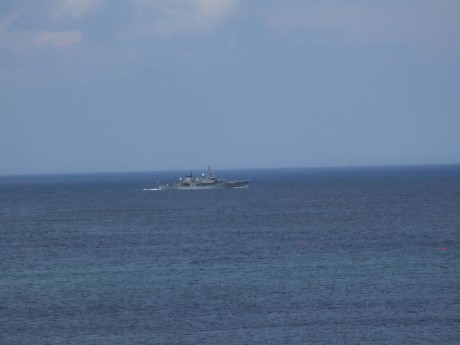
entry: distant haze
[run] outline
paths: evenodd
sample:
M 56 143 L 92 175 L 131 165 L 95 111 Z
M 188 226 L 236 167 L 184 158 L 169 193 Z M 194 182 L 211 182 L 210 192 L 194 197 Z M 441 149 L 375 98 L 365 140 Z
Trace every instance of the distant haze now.
M 247 168 L 460 163 L 460 0 L 379 0 L 375 1 L 343 0 L 306 1 L 300 0 L 177 0 L 115 0 L 3 0 L 0 4 L 0 175 L 11 174 L 137 171 L 205 168 L 210 161 L 216 169 Z

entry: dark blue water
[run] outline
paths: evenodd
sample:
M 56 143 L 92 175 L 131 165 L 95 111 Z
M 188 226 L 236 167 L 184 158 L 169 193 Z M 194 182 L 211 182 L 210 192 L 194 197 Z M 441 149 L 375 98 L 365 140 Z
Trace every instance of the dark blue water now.
M 435 166 L 428 167 L 337 169 L 256 170 L 219 172 L 224 177 L 250 178 L 250 189 L 193 191 L 147 191 L 142 189 L 155 187 L 155 181 L 172 182 L 178 175 L 171 173 L 0 177 L 0 344 L 460 344 L 460 166 Z

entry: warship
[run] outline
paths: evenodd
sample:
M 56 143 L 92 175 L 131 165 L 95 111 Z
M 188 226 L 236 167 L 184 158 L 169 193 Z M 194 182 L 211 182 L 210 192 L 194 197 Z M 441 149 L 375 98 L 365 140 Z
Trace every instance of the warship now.
M 189 175 L 179 179 L 177 182 L 170 184 L 163 184 L 159 185 L 159 190 L 189 190 L 212 189 L 222 189 L 243 188 L 247 188 L 249 184 L 249 180 L 245 180 L 229 181 L 225 179 L 220 178 L 219 179 L 211 169 L 211 165 L 208 165 L 208 170 L 199 177 L 194 178 L 192 172 Z

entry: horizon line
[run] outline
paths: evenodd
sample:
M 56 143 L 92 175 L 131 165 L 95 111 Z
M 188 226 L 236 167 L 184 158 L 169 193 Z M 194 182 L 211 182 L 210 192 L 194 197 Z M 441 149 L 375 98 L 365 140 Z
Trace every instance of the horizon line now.
M 435 167 L 460 166 L 460 163 L 409 163 L 407 164 L 389 164 L 359 165 L 335 165 L 313 166 L 269 167 L 260 167 L 230 168 L 216 169 L 222 171 L 253 170 L 283 170 L 306 169 L 348 169 L 393 168 L 416 167 Z M 0 174 L 0 178 L 13 177 L 42 176 L 52 176 L 75 175 L 98 175 L 121 174 L 136 174 L 177 172 L 201 170 L 204 169 L 175 169 L 139 170 L 109 171 L 79 172 L 50 172 L 6 174 Z

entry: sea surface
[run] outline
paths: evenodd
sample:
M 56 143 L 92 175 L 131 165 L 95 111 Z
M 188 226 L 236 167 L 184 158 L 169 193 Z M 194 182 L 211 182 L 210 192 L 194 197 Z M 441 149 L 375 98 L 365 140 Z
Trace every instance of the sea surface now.
M 37 176 L 0 176 L 0 344 L 396 344 L 460 344 L 460 169 L 459 165 L 402 167 L 217 171 L 222 178 L 250 178 L 250 187 L 246 189 L 190 191 L 158 191 L 156 182 L 174 182 L 183 172 Z

